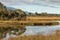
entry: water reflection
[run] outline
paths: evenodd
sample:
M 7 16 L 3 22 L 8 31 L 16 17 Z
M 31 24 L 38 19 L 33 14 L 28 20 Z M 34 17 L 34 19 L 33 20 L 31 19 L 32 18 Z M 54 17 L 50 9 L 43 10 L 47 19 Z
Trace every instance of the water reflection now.
M 31 35 L 40 34 L 44 35 L 48 34 L 52 34 L 55 33 L 56 30 L 60 30 L 60 25 L 56 25 L 58 26 L 28 26 L 30 27 L 26 26 L 27 31 L 26 29 L 26 32 L 23 34 L 27 35 Z
M 56 30 L 60 30 L 60 25 L 56 25 L 58 26 L 26 26 L 26 29 L 25 33 L 24 33 L 21 35 L 19 36 L 21 36 L 28 35 L 26 36 L 33 35 L 40 34 L 45 35 L 50 34 L 54 34 Z M 7 32 L 6 38 L 2 39 L 4 40 L 8 40 L 10 36 L 11 37 L 17 37 L 14 35 L 9 35 Z

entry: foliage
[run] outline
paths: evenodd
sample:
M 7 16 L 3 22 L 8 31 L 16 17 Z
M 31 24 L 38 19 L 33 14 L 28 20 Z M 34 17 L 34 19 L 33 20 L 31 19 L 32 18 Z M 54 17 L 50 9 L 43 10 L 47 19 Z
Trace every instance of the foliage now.
M 21 17 L 25 17 L 26 15 L 24 11 L 20 9 L 11 10 L 6 8 L 6 6 L 4 6 L 1 2 L 0 5 L 0 20 L 18 20 L 20 18 L 21 20 Z

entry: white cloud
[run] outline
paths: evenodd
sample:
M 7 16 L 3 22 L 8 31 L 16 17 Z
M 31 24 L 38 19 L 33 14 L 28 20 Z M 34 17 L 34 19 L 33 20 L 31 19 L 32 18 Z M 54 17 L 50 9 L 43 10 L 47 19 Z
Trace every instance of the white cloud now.
M 4 4 L 9 6 L 10 5 L 21 5 L 26 3 L 22 2 L 20 1 L 22 0 L 0 0 L 0 2 L 2 2 Z
M 0 0 L 0 2 L 4 2 L 4 4 L 12 4 L 10 5 L 15 4 L 37 4 L 35 3 L 41 4 L 42 2 L 45 3 L 54 3 L 52 4 L 56 3 L 54 4 L 60 4 L 60 0 Z
M 29 2 L 27 3 L 31 2 L 31 3 L 35 0 L 24 0 L 24 2 Z
M 45 0 L 46 2 L 50 2 L 50 0 Z
M 59 3 L 60 5 L 60 0 L 0 0 L 0 2 L 3 2 L 5 6 L 6 5 L 9 5 L 7 6 L 12 5 L 22 5 L 26 4 L 39 5 L 43 6 L 56 7 Z M 60 6 L 59 5 L 59 7 L 60 7 Z

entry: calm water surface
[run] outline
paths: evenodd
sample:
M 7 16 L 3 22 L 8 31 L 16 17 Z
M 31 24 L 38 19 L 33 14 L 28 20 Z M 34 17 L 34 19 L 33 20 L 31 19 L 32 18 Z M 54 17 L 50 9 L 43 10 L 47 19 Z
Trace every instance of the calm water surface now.
M 56 32 L 56 30 L 60 30 L 60 25 L 56 25 L 58 26 L 26 26 L 26 30 L 25 33 L 22 34 L 22 36 L 27 35 L 27 36 L 30 35 L 42 34 L 43 35 L 52 34 Z M 15 37 L 17 36 L 13 35 L 9 35 L 9 33 L 7 33 L 6 37 L 2 40 L 8 40 L 10 36 L 11 38 L 12 36 Z
M 57 26 L 26 26 L 26 30 L 27 29 L 25 33 L 23 34 L 27 35 L 31 35 L 40 34 L 46 35 L 44 34 L 50 34 L 55 33 L 56 30 L 60 30 L 60 25 L 55 25 Z

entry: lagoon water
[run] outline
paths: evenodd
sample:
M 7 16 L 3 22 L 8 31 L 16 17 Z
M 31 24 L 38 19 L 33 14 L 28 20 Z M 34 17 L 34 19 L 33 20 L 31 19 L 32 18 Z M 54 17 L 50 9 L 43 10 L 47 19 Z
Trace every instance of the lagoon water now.
M 52 34 L 56 32 L 56 30 L 60 30 L 60 25 L 57 25 L 53 26 L 26 26 L 26 32 L 23 34 L 28 35 L 33 35 L 40 34 L 44 35 L 48 34 Z
M 26 26 L 26 30 L 25 33 L 22 34 L 22 36 L 27 35 L 25 36 L 34 35 L 40 34 L 45 35 L 49 34 L 47 35 L 53 34 L 57 31 L 55 30 L 60 30 L 60 25 L 56 25 L 54 26 Z M 7 37 L 2 40 L 8 40 L 10 36 L 11 37 L 14 36 L 12 37 L 17 37 L 13 35 L 11 36 L 12 35 L 7 34 L 6 36 Z

